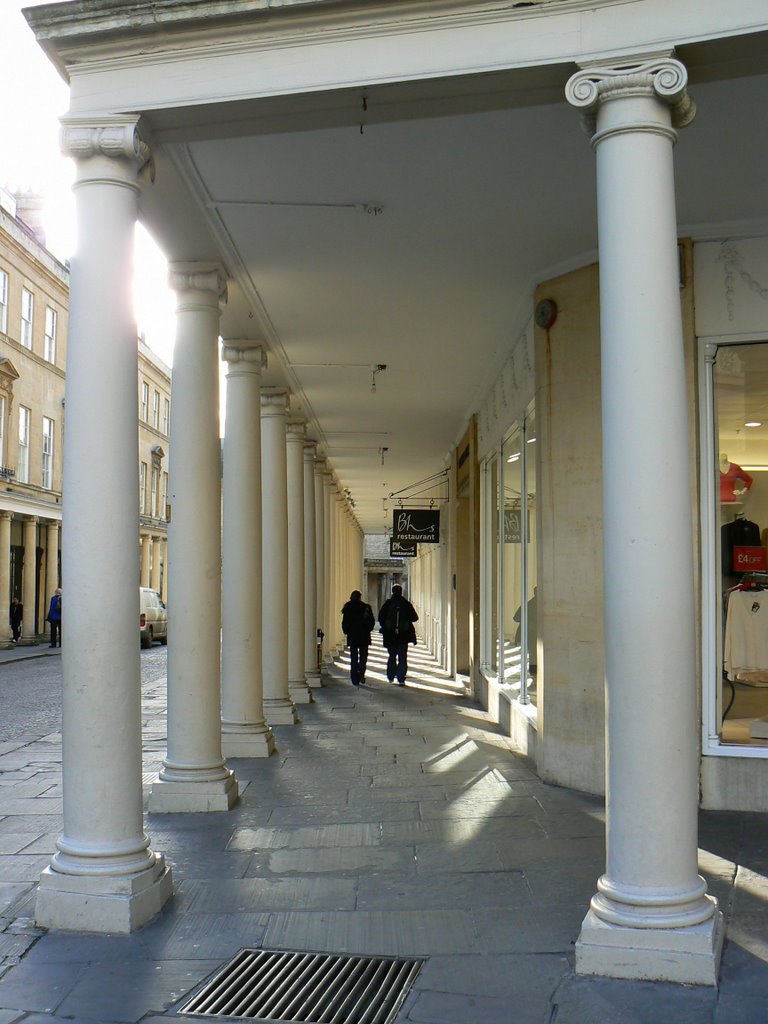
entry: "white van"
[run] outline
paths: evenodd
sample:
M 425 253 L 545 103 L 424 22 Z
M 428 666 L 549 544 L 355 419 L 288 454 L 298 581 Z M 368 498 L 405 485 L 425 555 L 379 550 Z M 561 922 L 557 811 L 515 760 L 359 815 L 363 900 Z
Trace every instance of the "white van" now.
M 139 622 L 141 647 L 150 648 L 155 640 L 159 640 L 162 645 L 167 644 L 167 609 L 157 592 L 149 588 L 140 587 L 140 615 Z

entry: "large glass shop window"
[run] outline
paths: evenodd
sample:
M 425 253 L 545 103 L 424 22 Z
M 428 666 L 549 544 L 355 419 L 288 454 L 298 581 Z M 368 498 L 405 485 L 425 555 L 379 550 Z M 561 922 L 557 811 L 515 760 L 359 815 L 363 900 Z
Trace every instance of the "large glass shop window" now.
M 713 363 L 713 382 L 716 461 L 715 484 L 717 533 L 716 542 L 719 552 L 717 599 L 717 659 L 721 674 L 715 696 L 714 727 L 722 744 L 768 748 L 768 565 L 765 558 L 768 539 L 768 343 L 745 345 L 718 345 Z
M 535 419 L 532 412 L 523 423 L 514 427 L 495 456 L 486 463 L 485 516 L 486 543 L 485 548 L 486 666 L 503 684 L 513 687 L 522 703 L 536 703 L 537 636 L 536 521 Z

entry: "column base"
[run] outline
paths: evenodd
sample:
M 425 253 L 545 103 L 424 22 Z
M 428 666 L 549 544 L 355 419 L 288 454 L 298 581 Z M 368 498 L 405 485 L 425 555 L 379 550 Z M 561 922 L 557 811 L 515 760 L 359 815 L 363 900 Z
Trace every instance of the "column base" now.
M 68 875 L 46 867 L 41 874 L 35 909 L 35 921 L 38 926 L 50 929 L 84 932 L 128 934 L 136 930 L 158 914 L 173 892 L 171 870 L 165 864 L 163 855 L 155 853 L 155 865 L 133 875 Z
M 271 730 L 267 728 L 264 732 L 222 732 L 222 748 L 225 758 L 268 757 L 276 750 L 275 741 Z
M 35 637 L 21 637 L 17 642 L 16 646 L 20 647 L 25 646 L 39 646 L 39 640 Z
M 610 924 L 600 919 L 590 910 L 585 917 L 575 949 L 576 974 L 605 976 L 624 979 L 657 981 L 716 986 L 724 935 L 723 914 L 717 910 L 711 918 L 700 924 L 684 928 L 631 928 Z
M 264 709 L 265 717 L 270 726 L 283 725 L 295 725 L 298 721 L 298 716 L 294 702 L 289 698 L 276 698 L 273 703 L 270 699 L 264 698 Z
M 307 684 L 310 689 L 321 688 L 323 684 L 322 683 L 321 673 L 316 670 L 306 674 L 306 680 Z
M 306 680 L 294 681 L 289 680 L 288 687 L 290 697 L 295 704 L 308 704 L 314 701 Z
M 228 777 L 222 780 L 193 782 L 169 781 L 157 778 L 153 781 L 148 803 L 148 812 L 153 813 L 201 813 L 230 810 L 239 798 L 239 789 L 234 774 L 230 773 Z
M 10 640 L 4 640 L 0 642 L 0 649 L 5 650 L 9 649 L 13 649 L 18 645 L 14 641 Z

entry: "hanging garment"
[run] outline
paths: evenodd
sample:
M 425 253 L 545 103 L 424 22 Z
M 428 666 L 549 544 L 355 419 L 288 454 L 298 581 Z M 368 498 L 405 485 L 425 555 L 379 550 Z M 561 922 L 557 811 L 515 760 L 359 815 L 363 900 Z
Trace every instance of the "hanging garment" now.
M 743 574 L 743 570 L 735 569 L 734 564 L 734 547 L 741 546 L 760 546 L 761 542 L 759 526 L 749 520 L 741 518 L 721 526 L 721 556 L 722 576 L 727 577 L 739 577 Z
M 726 622 L 724 653 L 724 666 L 728 679 L 760 686 L 768 686 L 768 591 L 752 590 L 736 590 L 729 595 Z

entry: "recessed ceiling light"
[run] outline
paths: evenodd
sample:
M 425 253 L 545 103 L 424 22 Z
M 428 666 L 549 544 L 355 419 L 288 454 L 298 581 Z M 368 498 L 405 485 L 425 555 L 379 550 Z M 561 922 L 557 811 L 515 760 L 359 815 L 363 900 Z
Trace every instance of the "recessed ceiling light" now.
M 744 424 L 744 426 L 750 428 L 759 427 L 763 425 L 761 421 L 749 421 Z

